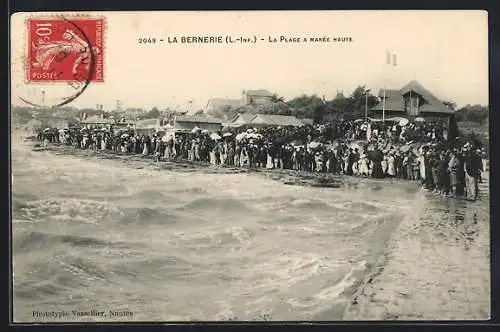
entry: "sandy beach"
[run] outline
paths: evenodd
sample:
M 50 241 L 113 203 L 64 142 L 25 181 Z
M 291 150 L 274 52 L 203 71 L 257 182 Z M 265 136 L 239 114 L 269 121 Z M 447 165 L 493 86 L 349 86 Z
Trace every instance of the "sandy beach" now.
M 315 188 L 338 193 L 358 196 L 363 192 L 372 194 L 380 190 L 396 190 L 393 192 L 408 192 L 413 199 L 411 206 L 400 221 L 381 223 L 372 235 L 364 231 L 359 245 L 367 246 L 369 255 L 356 258 L 359 262 L 352 265 L 350 273 L 343 272 L 344 278 L 330 276 L 336 282 L 334 288 L 325 288 L 320 292 L 322 301 L 327 301 L 326 293 L 334 299 L 347 298 L 338 304 L 322 307 L 315 307 L 315 313 L 290 316 L 296 318 L 322 320 L 425 320 L 488 319 L 490 314 L 489 243 L 489 205 L 488 174 L 484 174 L 484 181 L 480 185 L 480 199 L 473 203 L 462 200 L 446 199 L 421 190 L 415 182 L 396 180 L 381 180 L 283 170 L 233 168 L 181 161 L 177 162 L 155 162 L 152 157 L 116 154 L 108 152 L 82 150 L 60 145 L 50 145 L 46 150 L 35 146 L 36 142 L 27 140 L 33 147 L 31 155 L 36 158 L 38 152 L 55 156 L 72 156 L 76 160 L 102 161 L 104 167 L 115 165 L 146 174 L 152 171 L 190 173 L 196 179 L 205 174 L 209 176 L 220 174 L 228 176 L 243 174 L 283 184 Z M 257 317 L 285 318 L 292 313 L 284 314 L 299 305 L 289 299 L 287 304 L 274 304 L 273 313 L 259 313 Z M 223 309 L 216 315 L 217 319 L 232 320 L 245 318 L 248 313 L 237 313 L 237 307 L 231 309 Z M 309 208 L 315 209 L 314 201 L 302 203 L 302 198 L 293 208 L 301 208 L 305 214 Z M 230 213 L 243 213 L 239 206 L 237 211 L 228 205 L 225 209 Z M 328 262 L 325 257 L 320 265 L 337 263 L 333 261 Z M 328 284 L 328 277 L 325 273 L 321 280 Z M 249 238 L 237 238 L 247 244 Z M 328 211 L 327 206 L 321 205 L 317 207 Z M 340 251 L 337 243 L 332 249 Z M 284 297 L 291 292 L 283 290 Z M 356 230 L 356 225 L 348 234 Z M 374 262 L 366 257 L 374 257 Z M 266 291 L 271 294 L 275 291 Z

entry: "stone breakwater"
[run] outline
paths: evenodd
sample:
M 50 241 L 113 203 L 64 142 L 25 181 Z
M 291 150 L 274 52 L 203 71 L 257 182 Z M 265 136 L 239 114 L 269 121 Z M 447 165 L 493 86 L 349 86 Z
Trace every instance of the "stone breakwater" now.
M 442 210 L 443 219 L 438 220 L 429 216 L 438 209 L 432 202 L 423 208 L 423 212 L 420 216 L 403 221 L 393 235 L 387 245 L 385 254 L 379 261 L 353 298 L 343 315 L 344 320 L 488 320 L 490 316 L 490 243 L 488 174 L 480 186 L 481 193 L 480 200 L 475 202 L 436 199 L 437 204 Z M 420 200 L 431 194 L 422 193 Z

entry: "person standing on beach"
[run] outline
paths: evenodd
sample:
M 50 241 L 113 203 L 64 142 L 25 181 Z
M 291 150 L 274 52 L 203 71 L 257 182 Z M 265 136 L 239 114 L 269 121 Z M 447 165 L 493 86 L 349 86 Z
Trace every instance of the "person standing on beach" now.
M 442 196 L 446 196 L 449 192 L 449 187 L 450 187 L 449 183 L 448 164 L 449 164 L 447 160 L 446 159 L 446 155 L 444 151 L 442 151 L 439 156 L 438 166 L 439 172 L 438 179 L 438 187 Z
M 450 189 L 451 193 L 450 194 L 451 197 L 456 198 L 457 196 L 457 182 L 458 184 L 457 176 L 457 172 L 459 165 L 459 161 L 456 154 L 456 151 L 451 151 L 450 156 L 450 160 L 448 164 L 449 179 L 450 185 Z
M 467 148 L 465 158 L 465 166 L 466 189 L 467 195 L 466 199 L 472 201 L 476 201 L 478 194 L 478 179 L 480 175 L 482 165 L 479 157 L 476 152 L 472 149 L 470 145 Z
M 390 178 L 394 178 L 396 175 L 396 169 L 394 152 L 392 150 L 389 154 L 387 161 L 388 165 L 387 173 Z
M 378 147 L 378 145 L 375 145 L 375 147 L 371 154 L 372 168 L 371 170 L 373 179 L 374 178 L 383 178 L 383 174 L 382 167 L 381 163 L 383 159 L 384 158 L 382 153 Z

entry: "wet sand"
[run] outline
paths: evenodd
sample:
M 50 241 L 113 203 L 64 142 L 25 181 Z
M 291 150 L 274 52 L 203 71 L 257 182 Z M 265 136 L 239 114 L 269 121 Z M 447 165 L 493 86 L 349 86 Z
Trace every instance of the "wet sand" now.
M 183 172 L 201 172 L 209 174 L 226 174 L 251 173 L 278 181 L 288 185 L 298 185 L 316 187 L 325 187 L 338 188 L 348 183 L 352 183 L 352 180 L 346 182 L 344 177 L 338 174 L 320 173 L 316 173 L 283 169 L 272 169 L 243 167 L 221 166 L 217 166 L 204 162 L 193 162 L 184 160 L 166 161 L 164 159 L 159 162 L 155 161 L 153 156 L 143 156 L 139 154 L 125 154 L 108 151 L 76 149 L 65 145 L 51 144 L 46 148 L 35 146 L 39 143 L 34 143 L 33 151 L 49 151 L 57 155 L 71 155 L 81 157 L 113 160 L 124 163 L 131 167 L 139 169 L 149 167 L 160 170 L 165 170 Z
M 385 253 L 372 268 L 368 276 L 356 291 L 343 315 L 343 320 L 424 320 L 489 319 L 490 310 L 489 204 L 488 173 L 480 187 L 481 196 L 478 202 L 472 202 L 435 197 L 436 205 L 427 207 L 429 214 L 403 220 L 387 244 Z M 50 151 L 55 154 L 71 155 L 88 158 L 111 159 L 139 169 L 147 167 L 183 172 L 200 172 L 225 174 L 238 173 L 251 173 L 278 181 L 286 184 L 337 188 L 344 187 L 354 188 L 367 185 L 374 188 L 383 184 L 397 182 L 399 186 L 418 187 L 415 182 L 395 180 L 380 180 L 346 176 L 284 170 L 257 169 L 213 166 L 207 163 L 199 163 L 183 161 L 155 162 L 152 157 L 117 153 L 76 149 L 60 145 L 51 145 L 47 149 L 35 148 L 34 150 Z M 319 319 L 329 320 L 333 313 L 326 311 Z M 440 220 L 436 220 L 436 208 L 439 216 L 445 216 Z M 461 222 L 455 222 L 461 213 L 462 217 Z M 472 235 L 475 239 L 469 240 Z
M 421 218 L 410 218 L 402 222 L 391 238 L 382 257 L 344 312 L 344 319 L 351 320 L 490 320 L 490 248 L 489 205 L 489 173 L 483 176 L 483 183 L 479 184 L 480 198 L 475 202 L 468 202 L 464 200 L 448 200 L 449 205 L 443 210 L 441 221 L 428 216 L 434 210 L 430 206 Z M 442 206 L 447 202 L 439 202 Z

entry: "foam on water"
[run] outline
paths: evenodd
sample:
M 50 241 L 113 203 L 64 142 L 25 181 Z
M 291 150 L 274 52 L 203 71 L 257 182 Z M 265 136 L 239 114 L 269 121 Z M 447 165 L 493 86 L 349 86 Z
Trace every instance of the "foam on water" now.
M 414 193 L 398 187 L 373 189 L 373 184 L 341 189 L 296 187 L 248 174 L 208 174 L 201 172 L 184 173 L 150 168 L 137 169 L 114 161 L 58 155 L 48 152 L 36 152 L 17 146 L 13 151 L 13 217 L 15 292 L 15 320 L 31 320 L 30 312 L 40 303 L 70 310 L 89 302 L 107 308 L 125 304 L 137 314 L 131 319 L 153 320 L 274 319 L 310 319 L 331 306 L 344 306 L 370 266 L 382 253 L 391 233 L 405 217 L 419 212 Z

